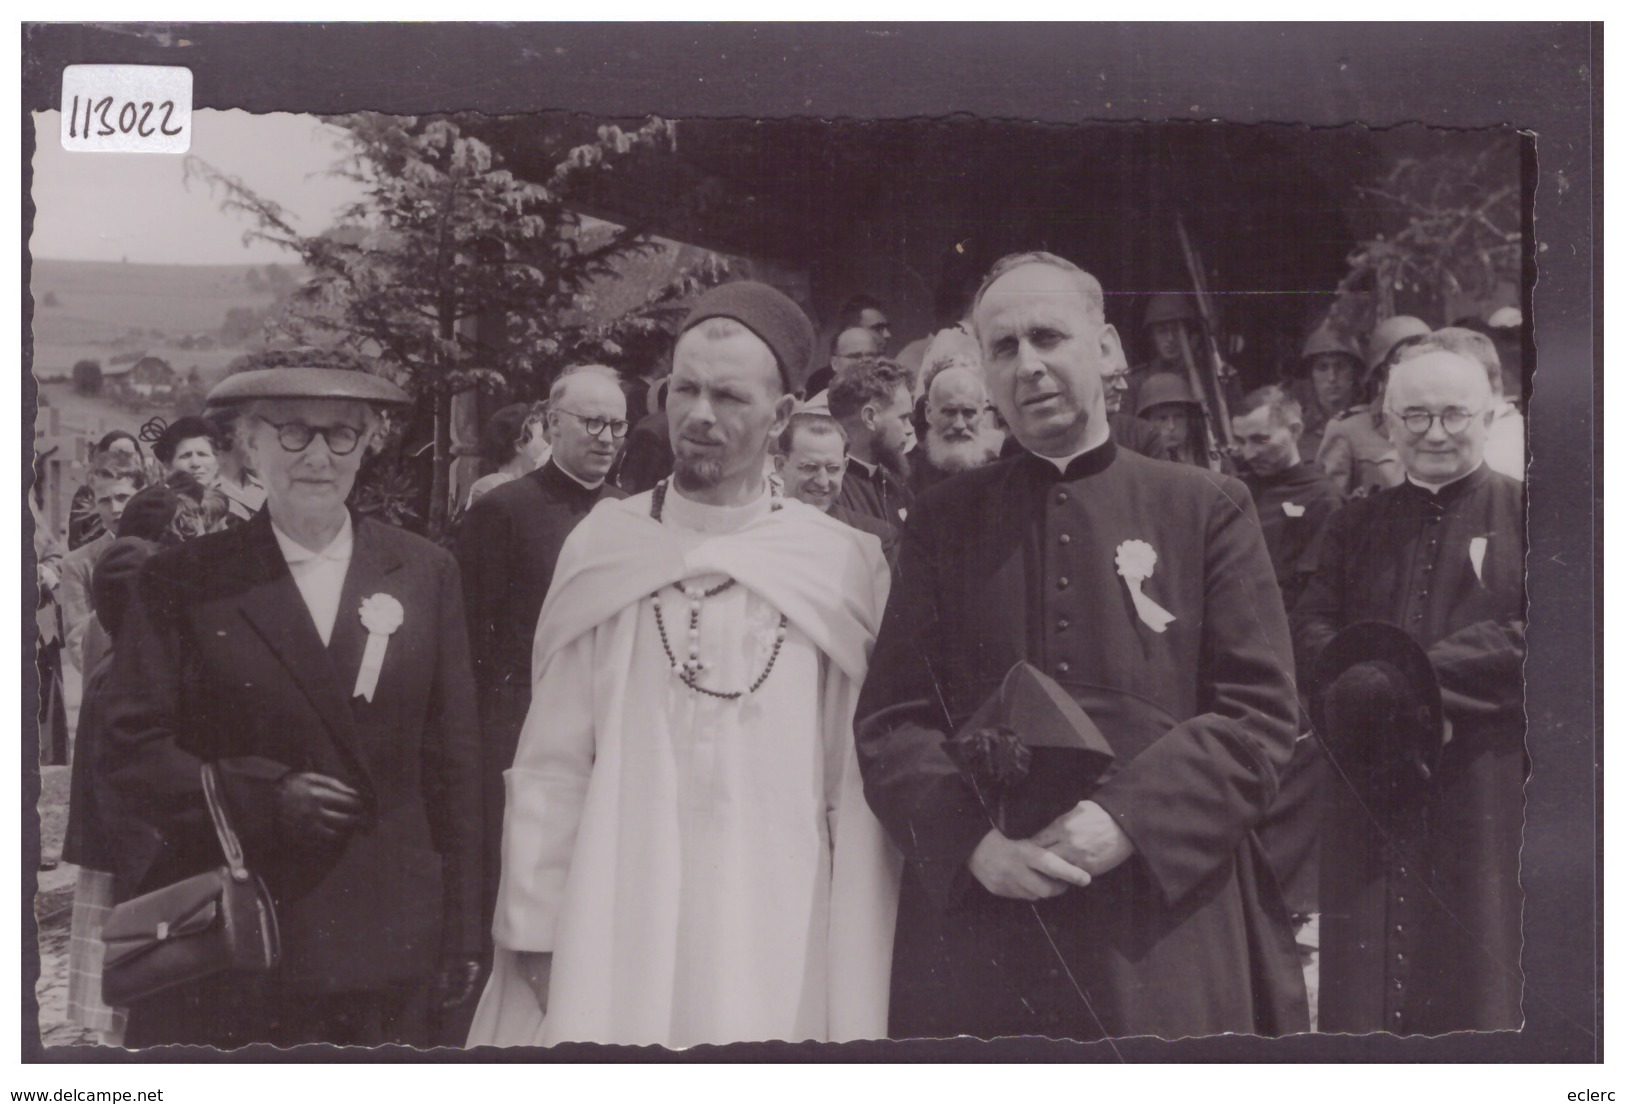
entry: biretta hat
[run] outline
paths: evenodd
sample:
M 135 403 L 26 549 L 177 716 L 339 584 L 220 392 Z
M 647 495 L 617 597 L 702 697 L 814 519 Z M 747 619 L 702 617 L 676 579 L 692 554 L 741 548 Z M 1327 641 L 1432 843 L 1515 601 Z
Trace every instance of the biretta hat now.
M 1386 622 L 1364 621 L 1347 626 L 1328 644 L 1315 664 L 1310 685 L 1310 716 L 1336 762 L 1349 772 L 1366 777 L 1390 777 L 1408 766 L 1418 767 L 1421 778 L 1436 775 L 1443 747 L 1444 715 L 1439 679 L 1425 650 L 1398 626 Z
M 998 826 L 1012 838 L 1028 838 L 1086 797 L 1114 769 L 1115 753 L 1098 726 L 1068 690 L 1030 663 L 1015 663 L 997 688 L 956 731 L 947 744 L 951 756 L 985 803 L 990 796 L 996 799 Z
M 814 350 L 814 328 L 804 312 L 795 302 L 778 290 L 760 282 L 742 281 L 717 286 L 701 296 L 682 325 L 680 333 L 685 333 L 699 323 L 712 318 L 729 318 L 743 325 L 761 339 L 774 354 L 786 393 L 796 392 L 803 385 Z
M 410 405 L 411 399 L 403 389 L 388 379 L 365 371 L 310 367 L 280 367 L 241 372 L 228 376 L 213 388 L 205 403 L 211 407 L 230 405 L 261 399 L 332 399 L 391 405 Z
M 1010 668 L 1000 686 L 960 728 L 961 732 L 987 727 L 1008 727 L 1014 729 L 1028 747 L 1076 750 L 1095 758 L 1102 770 L 1115 758 L 1112 748 L 1094 721 L 1063 687 L 1030 662 L 1019 661 Z

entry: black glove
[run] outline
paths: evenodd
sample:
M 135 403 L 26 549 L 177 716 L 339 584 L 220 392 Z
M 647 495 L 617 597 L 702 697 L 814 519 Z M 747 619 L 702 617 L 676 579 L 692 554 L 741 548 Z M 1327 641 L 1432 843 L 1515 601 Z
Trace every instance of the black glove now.
M 343 844 L 354 830 L 365 821 L 365 806 L 358 792 L 346 784 L 331 777 L 315 773 L 294 773 L 284 777 L 276 786 L 275 821 L 278 831 L 286 841 L 307 848 L 328 850 Z
M 442 958 L 433 986 L 431 998 L 435 1006 L 442 1011 L 450 1011 L 466 1005 L 473 999 L 482 969 L 480 961 L 475 956 L 461 956 L 451 955 Z

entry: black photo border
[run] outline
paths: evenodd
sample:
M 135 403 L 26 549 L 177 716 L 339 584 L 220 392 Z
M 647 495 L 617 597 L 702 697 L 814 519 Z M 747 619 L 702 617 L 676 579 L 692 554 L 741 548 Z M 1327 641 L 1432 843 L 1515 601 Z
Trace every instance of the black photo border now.
M 1526 1025 L 1522 1032 L 1405 1040 L 1387 1035 L 1115 1041 L 1122 1057 L 1133 1062 L 1589 1062 L 1602 1060 L 1600 473 L 1602 27 L 1578 23 L 1418 24 L 384 24 L 25 24 L 22 29 L 23 309 L 24 369 L 31 365 L 28 237 L 34 211 L 28 193 L 35 136 L 29 112 L 57 108 L 63 66 L 88 62 L 185 65 L 194 71 L 194 107 L 325 114 L 367 109 L 404 114 L 459 110 L 504 114 L 556 109 L 611 116 L 716 117 L 927 118 L 956 114 L 1051 123 L 1187 119 L 1388 127 L 1410 122 L 1465 128 L 1510 125 L 1533 135 L 1534 318 L 1537 365 L 1530 408 L 1528 701 L 1532 757 L 1524 853 Z M 25 660 L 22 702 L 22 1060 L 48 1062 L 236 1061 L 485 1062 L 541 1061 L 1062 1062 L 1115 1060 L 1106 1047 L 1036 1039 L 885 1042 L 832 1045 L 745 1044 L 688 1051 L 574 1046 L 519 1052 L 273 1050 L 255 1047 L 232 1056 L 166 1049 L 136 1055 L 94 1047 L 41 1047 L 32 982 L 40 971 L 32 907 L 38 839 L 34 667 Z M 25 369 L 20 472 L 30 472 L 36 386 Z M 31 520 L 21 509 L 25 565 L 31 562 Z M 24 618 L 23 656 L 33 654 L 33 618 Z M 32 571 L 24 571 L 23 610 L 34 604 Z M 1110 104 L 1096 91 L 1109 76 Z

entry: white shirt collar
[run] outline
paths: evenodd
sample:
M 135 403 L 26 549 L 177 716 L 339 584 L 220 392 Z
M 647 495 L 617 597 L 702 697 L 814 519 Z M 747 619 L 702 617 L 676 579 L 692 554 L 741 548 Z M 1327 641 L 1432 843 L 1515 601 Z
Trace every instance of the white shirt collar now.
M 1409 482 L 1432 493 L 1436 494 L 1444 488 L 1467 478 L 1484 465 L 1482 460 L 1475 467 L 1468 472 L 1453 479 L 1438 483 L 1422 480 L 1407 472 L 1406 478 Z
M 579 485 L 588 490 L 597 490 L 604 482 L 603 477 L 593 482 L 589 482 L 581 478 L 572 472 L 555 458 L 549 458 L 557 470 Z
M 351 557 L 353 546 L 353 527 L 348 508 L 346 509 L 340 529 L 333 539 L 324 549 L 317 551 L 310 550 L 289 536 L 272 520 L 273 533 L 287 563 L 291 564 L 302 563 L 313 560 L 321 560 L 347 564 Z

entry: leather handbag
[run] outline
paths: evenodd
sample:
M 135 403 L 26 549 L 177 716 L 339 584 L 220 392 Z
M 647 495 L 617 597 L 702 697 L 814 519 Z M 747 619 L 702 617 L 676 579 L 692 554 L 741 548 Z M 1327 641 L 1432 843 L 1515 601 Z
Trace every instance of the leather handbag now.
M 113 1007 L 126 1006 L 170 989 L 223 974 L 256 975 L 275 969 L 281 957 L 280 936 L 273 902 L 262 880 L 247 869 L 241 846 L 224 807 L 214 766 L 206 762 L 201 769 L 204 797 L 226 862 L 217 869 L 179 881 L 113 907 L 101 932 L 106 949 L 102 977 L 103 1001 Z

